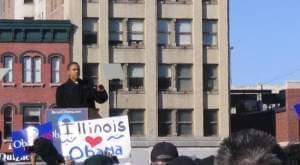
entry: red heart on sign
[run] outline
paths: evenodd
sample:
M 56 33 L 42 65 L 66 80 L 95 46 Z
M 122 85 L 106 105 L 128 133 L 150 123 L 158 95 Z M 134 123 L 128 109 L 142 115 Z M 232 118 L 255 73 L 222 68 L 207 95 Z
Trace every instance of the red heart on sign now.
M 99 136 L 94 138 L 90 136 L 87 136 L 85 139 L 87 143 L 88 143 L 92 146 L 90 147 L 94 147 L 102 142 L 102 137 Z

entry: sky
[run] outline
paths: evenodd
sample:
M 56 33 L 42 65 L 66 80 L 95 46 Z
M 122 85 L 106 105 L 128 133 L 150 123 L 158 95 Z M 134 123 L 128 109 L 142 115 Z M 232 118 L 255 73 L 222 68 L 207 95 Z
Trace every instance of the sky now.
M 284 84 L 287 80 L 300 80 L 300 0 L 230 0 L 230 43 L 233 48 L 231 51 L 231 81 L 232 85 L 280 84 L 280 85 Z

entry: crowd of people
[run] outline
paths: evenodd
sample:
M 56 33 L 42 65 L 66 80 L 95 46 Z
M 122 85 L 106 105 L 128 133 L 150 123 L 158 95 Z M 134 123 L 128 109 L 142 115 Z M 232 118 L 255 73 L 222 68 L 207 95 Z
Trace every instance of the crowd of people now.
M 153 146 L 150 157 L 150 165 L 297 165 L 300 160 L 300 144 L 289 145 L 284 148 L 277 144 L 275 138 L 267 133 L 257 130 L 252 129 L 248 130 L 244 130 L 233 134 L 229 137 L 224 139 L 219 148 L 217 154 L 201 159 L 193 159 L 189 156 L 181 155 L 174 144 L 167 142 L 159 142 Z M 71 165 L 74 163 L 70 160 L 65 160 L 56 150 L 51 141 L 41 138 L 35 140 L 31 156 L 32 165 L 35 165 L 35 158 L 37 154 L 49 165 L 57 165 L 62 164 Z M 112 165 L 119 164 L 119 160 L 113 155 L 105 154 L 107 155 L 95 155 L 85 160 L 84 165 Z M 298 161 L 291 163 L 290 159 Z M 145 165 L 149 164 L 146 160 Z

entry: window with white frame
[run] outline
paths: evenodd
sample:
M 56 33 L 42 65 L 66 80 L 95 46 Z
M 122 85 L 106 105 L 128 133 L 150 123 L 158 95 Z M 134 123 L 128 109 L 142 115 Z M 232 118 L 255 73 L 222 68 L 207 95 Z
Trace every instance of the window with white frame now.
M 144 65 L 142 64 L 128 64 L 128 86 L 129 90 L 143 90 L 144 88 Z
M 218 44 L 218 23 L 217 25 L 218 21 L 216 20 L 203 20 L 203 46 L 208 47 L 216 47 Z
M 193 91 L 192 74 L 192 65 L 190 64 L 179 64 L 176 69 L 177 75 L 177 91 L 181 91 L 186 92 Z
M 97 45 L 98 41 L 98 19 L 96 18 L 85 18 L 83 22 L 83 31 L 84 29 L 83 36 L 83 44 L 86 45 Z
M 111 19 L 110 22 L 110 44 L 113 45 L 118 45 L 122 44 L 123 40 L 123 29 L 124 31 L 123 26 L 122 19 Z
M 204 110 L 204 136 L 218 136 L 218 110 L 216 109 L 208 109 Z
M 163 64 L 159 65 L 159 70 L 158 85 L 158 89 L 161 91 L 165 91 L 169 90 L 172 84 L 172 76 L 171 65 L 166 64 Z
M 204 70 L 203 76 L 204 74 L 204 90 L 207 91 L 211 92 L 216 91 L 218 91 L 218 65 L 216 64 L 205 64 L 204 67 L 203 72 Z
M 25 56 L 23 59 L 23 82 L 26 83 L 41 83 L 41 69 L 42 61 L 41 57 L 35 57 Z
M 138 19 L 129 19 L 128 22 L 128 41 L 130 45 L 141 44 L 143 43 L 144 39 L 144 20 Z
M 25 128 L 29 126 L 36 126 L 40 124 L 41 122 L 41 112 L 42 106 L 40 105 L 27 105 L 22 107 L 23 115 L 23 128 Z
M 179 109 L 175 110 L 169 109 L 160 109 L 158 115 L 158 135 L 161 136 L 192 136 L 193 134 L 193 110 L 191 109 Z
M 60 57 L 52 57 L 51 60 L 51 83 L 60 83 Z
M 14 59 L 13 61 L 13 56 L 4 56 L 4 68 L 8 69 L 8 73 L 4 76 L 3 82 L 6 83 L 12 83 L 13 81 L 13 63 Z
M 190 20 L 176 20 L 176 45 L 179 46 L 188 46 L 192 44 L 192 21 Z
M 11 139 L 13 127 L 13 108 L 14 107 L 8 106 L 3 109 L 4 110 L 3 114 L 4 112 L 4 133 L 3 135 L 4 139 Z
M 157 38 L 158 45 L 165 46 L 170 45 L 171 43 L 171 30 L 172 32 L 171 27 L 172 29 L 171 24 L 171 20 L 165 19 L 161 19 L 159 20 L 158 21 L 158 34 Z

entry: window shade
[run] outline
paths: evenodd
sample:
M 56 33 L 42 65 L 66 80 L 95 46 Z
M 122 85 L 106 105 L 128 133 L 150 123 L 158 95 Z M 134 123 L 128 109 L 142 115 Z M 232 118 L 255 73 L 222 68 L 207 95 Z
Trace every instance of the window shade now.
M 130 65 L 128 69 L 129 77 L 135 77 L 140 78 L 144 77 L 144 66 L 142 65 Z
M 170 65 L 160 65 L 159 68 L 159 77 L 171 77 L 171 69 Z

